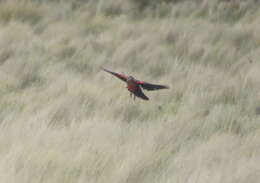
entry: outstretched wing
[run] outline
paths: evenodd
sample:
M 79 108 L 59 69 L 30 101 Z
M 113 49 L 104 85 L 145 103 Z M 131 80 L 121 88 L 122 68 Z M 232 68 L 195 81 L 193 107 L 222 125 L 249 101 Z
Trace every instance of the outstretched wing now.
M 127 77 L 127 76 L 123 74 L 118 74 L 120 73 L 113 72 L 102 67 L 101 66 L 102 70 L 105 70 L 103 71 L 107 72 L 115 76 L 123 81 L 125 81 L 126 83 Z
M 165 89 L 169 89 L 169 87 L 165 85 L 161 85 L 153 84 L 142 81 L 138 81 L 137 84 L 138 84 L 144 89 L 149 90 L 147 91 L 154 90 Z

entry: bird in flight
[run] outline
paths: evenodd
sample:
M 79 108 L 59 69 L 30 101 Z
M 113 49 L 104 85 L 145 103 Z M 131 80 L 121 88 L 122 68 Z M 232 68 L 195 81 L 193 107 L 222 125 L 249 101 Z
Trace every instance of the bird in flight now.
M 102 67 L 101 68 L 101 69 L 115 76 L 121 80 L 125 82 L 126 82 L 127 86 L 126 88 L 128 89 L 130 93 L 130 97 L 132 97 L 132 95 L 134 95 L 133 98 L 134 101 L 136 96 L 144 100 L 149 100 L 149 99 L 143 92 L 141 88 L 142 88 L 149 91 L 154 90 L 164 89 L 168 89 L 169 87 L 165 85 L 161 85 L 153 84 L 147 82 L 136 80 L 134 77 L 121 74 L 114 72 L 111 71 Z

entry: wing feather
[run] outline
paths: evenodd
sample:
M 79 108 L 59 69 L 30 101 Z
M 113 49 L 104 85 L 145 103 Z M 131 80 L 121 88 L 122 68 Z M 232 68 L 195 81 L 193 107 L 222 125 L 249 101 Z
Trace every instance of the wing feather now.
M 149 91 L 154 90 L 165 89 L 169 89 L 169 87 L 165 85 L 161 85 L 148 83 L 143 81 L 138 81 L 137 83 L 144 89 Z
M 121 80 L 125 82 L 126 82 L 127 78 L 127 76 L 126 75 L 117 73 L 109 70 L 102 67 L 101 66 L 102 70 L 105 70 L 103 71 L 107 72 L 115 76 Z

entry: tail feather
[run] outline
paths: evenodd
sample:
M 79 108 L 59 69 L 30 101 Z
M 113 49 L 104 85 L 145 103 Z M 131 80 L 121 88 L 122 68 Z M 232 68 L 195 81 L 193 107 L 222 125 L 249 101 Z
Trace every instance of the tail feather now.
M 134 92 L 133 93 L 134 95 L 144 100 L 149 100 L 149 98 L 144 94 L 140 88 Z

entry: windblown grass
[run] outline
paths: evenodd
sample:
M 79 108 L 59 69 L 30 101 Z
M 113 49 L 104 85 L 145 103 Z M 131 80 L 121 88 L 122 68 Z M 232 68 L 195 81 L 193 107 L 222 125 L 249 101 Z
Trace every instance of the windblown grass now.
M 259 47 L 260 19 L 259 1 L 230 1 L 214 0 L 210 1 L 146 0 L 102 0 L 98 1 L 66 0 L 7 0 L 0 2 L 0 171 L 0 182 L 26 183 L 49 182 L 47 183 L 96 182 L 130 183 L 173 182 L 222 183 L 243 182 L 258 183 L 260 179 L 260 123 L 259 119 L 260 93 L 260 51 Z M 129 93 L 125 88 L 125 84 L 100 70 L 100 66 L 135 76 L 137 79 L 169 85 L 171 90 L 145 93 L 151 98 L 149 102 L 139 100 L 133 101 L 129 98 Z

